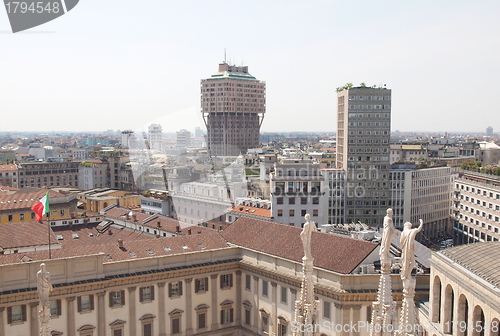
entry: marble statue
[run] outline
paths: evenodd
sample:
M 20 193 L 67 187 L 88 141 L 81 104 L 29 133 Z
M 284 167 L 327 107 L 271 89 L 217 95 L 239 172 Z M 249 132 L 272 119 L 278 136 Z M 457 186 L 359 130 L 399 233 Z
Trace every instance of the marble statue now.
M 310 222 L 310 215 L 306 213 L 305 218 L 306 222 L 304 225 L 303 229 L 300 234 L 300 237 L 303 243 L 304 253 L 305 254 L 304 258 L 307 259 L 313 259 L 311 253 L 311 240 L 312 232 L 316 231 L 316 227 L 314 222 Z
M 418 228 L 412 229 L 412 225 L 409 221 L 404 224 L 404 229 L 401 234 L 401 238 L 400 240 L 402 252 L 401 259 L 401 279 L 404 280 L 409 279 L 412 271 L 415 266 L 415 243 L 414 245 L 416 235 L 421 231 L 423 227 L 423 222 L 420 218 L 420 224 Z
M 390 207 L 386 212 L 386 216 L 384 217 L 383 226 L 383 232 L 380 250 L 380 256 L 381 260 L 390 260 L 390 248 L 392 240 L 396 231 L 394 226 L 392 217 L 393 215 L 393 211 Z
M 50 290 L 51 292 L 53 288 L 50 282 L 50 275 L 48 271 L 46 271 L 44 262 L 40 265 L 40 269 L 37 273 L 37 289 L 39 297 L 40 302 L 42 306 L 42 309 L 48 309 L 50 305 L 49 296 Z

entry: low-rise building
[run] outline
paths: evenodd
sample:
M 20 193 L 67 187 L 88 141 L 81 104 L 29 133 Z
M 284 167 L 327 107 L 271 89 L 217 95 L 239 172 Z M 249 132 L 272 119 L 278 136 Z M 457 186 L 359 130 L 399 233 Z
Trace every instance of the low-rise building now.
M 324 186 L 325 178 L 321 173 L 319 164 L 311 160 L 303 160 L 285 159 L 275 164 L 274 173 L 272 173 L 270 178 L 271 190 L 272 216 L 274 221 L 285 224 L 300 227 L 305 223 L 304 217 L 307 212 L 311 215 L 311 219 L 318 224 L 324 224 L 324 218 L 325 204 L 327 197 Z
M 18 186 L 18 168 L 16 164 L 4 164 L 0 165 L 0 186 L 3 186 L 17 188 Z

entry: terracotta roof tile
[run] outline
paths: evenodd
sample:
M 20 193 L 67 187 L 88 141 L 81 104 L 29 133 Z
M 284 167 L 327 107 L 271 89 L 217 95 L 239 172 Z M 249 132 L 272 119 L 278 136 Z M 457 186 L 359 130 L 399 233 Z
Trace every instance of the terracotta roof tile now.
M 304 255 L 302 242 L 300 238 L 301 229 L 286 225 L 258 220 L 246 217 L 240 217 L 231 225 L 222 232 L 222 236 L 232 243 L 244 247 L 300 262 L 301 262 Z M 359 240 L 332 234 L 314 232 L 312 238 L 311 251 L 314 258 L 314 266 L 345 274 L 351 273 L 379 244 Z
M 29 221 L 31 222 L 0 224 L 0 247 L 4 249 L 22 248 L 23 247 L 33 246 L 48 245 L 49 235 L 48 228 L 48 224 L 44 223 L 39 223 L 35 221 Z M 52 231 L 50 231 L 51 237 L 51 243 L 57 243 L 56 237 Z
M 3 210 L 22 209 L 31 208 L 41 198 L 47 193 L 47 189 L 38 189 L 38 191 L 24 192 L 27 190 L 21 189 L 13 194 L 8 194 L 0 193 L 0 211 Z M 51 198 L 60 197 L 64 197 L 64 195 L 49 189 L 49 204 Z
M 248 206 L 240 205 L 227 209 L 230 211 L 247 215 L 250 215 L 262 217 L 271 218 L 271 209 L 266 209 Z

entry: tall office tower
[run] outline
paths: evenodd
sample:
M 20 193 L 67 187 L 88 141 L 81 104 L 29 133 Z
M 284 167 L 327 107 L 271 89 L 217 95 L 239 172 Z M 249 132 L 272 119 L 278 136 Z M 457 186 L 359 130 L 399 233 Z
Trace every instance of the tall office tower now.
M 390 131 L 391 109 L 391 90 L 384 88 L 355 87 L 338 92 L 337 131 L 337 150 L 336 167 L 345 170 L 347 178 L 346 189 L 347 209 L 346 218 L 347 222 L 355 222 L 360 221 L 370 225 L 382 224 L 390 195 L 389 188 Z
M 176 134 L 176 147 L 181 148 L 186 148 L 191 146 L 191 134 L 188 130 L 182 129 L 184 130 L 177 131 Z
M 235 156 L 246 153 L 249 148 L 257 148 L 260 144 L 259 134 L 265 111 L 265 96 L 266 84 L 248 73 L 248 66 L 237 67 L 223 63 L 219 64 L 219 71 L 209 78 L 201 80 L 201 110 L 207 130 L 208 153 L 213 156 Z
M 149 147 L 151 150 L 158 151 L 162 151 L 162 126 L 159 124 L 151 124 L 148 128 L 148 135 Z
M 132 130 L 125 130 L 121 132 L 121 144 L 122 148 L 128 148 L 133 147 L 134 133 Z

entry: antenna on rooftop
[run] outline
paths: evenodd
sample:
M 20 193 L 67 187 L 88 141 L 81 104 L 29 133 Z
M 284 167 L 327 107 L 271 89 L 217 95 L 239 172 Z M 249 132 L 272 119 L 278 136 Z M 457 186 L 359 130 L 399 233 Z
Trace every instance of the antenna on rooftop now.
M 226 48 L 224 48 L 224 63 L 228 63 L 226 61 Z

